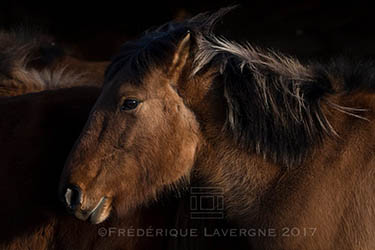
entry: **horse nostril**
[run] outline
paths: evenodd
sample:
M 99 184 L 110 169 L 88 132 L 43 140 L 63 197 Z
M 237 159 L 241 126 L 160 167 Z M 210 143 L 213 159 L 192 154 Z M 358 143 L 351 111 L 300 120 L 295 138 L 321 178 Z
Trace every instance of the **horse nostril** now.
M 66 204 L 69 209 L 74 210 L 76 209 L 76 207 L 82 204 L 82 192 L 80 188 L 76 186 L 72 185 L 65 189 L 64 199 Z

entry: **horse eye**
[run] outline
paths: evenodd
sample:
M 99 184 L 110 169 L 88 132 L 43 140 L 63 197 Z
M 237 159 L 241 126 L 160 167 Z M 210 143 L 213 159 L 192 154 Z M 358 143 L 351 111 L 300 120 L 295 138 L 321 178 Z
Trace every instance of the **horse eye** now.
M 134 99 L 125 99 L 121 107 L 121 110 L 130 110 L 134 109 L 138 106 L 139 102 L 138 100 Z

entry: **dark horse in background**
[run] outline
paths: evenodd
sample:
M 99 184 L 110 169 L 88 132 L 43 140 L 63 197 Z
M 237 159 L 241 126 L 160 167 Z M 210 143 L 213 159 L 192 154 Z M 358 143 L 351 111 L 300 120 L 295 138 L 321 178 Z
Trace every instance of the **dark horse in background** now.
M 95 223 L 105 222 L 111 215 L 125 216 L 133 209 L 156 199 L 161 192 L 170 189 L 179 189 L 198 179 L 207 186 L 223 188 L 226 217 L 241 228 L 260 230 L 272 230 L 270 234 L 248 237 L 249 244 L 255 249 L 374 249 L 375 245 L 375 153 L 375 94 L 375 66 L 369 62 L 353 62 L 343 59 L 334 60 L 325 66 L 317 63 L 302 64 L 297 60 L 268 50 L 264 51 L 247 44 L 242 45 L 214 35 L 212 31 L 214 24 L 229 8 L 212 14 L 202 14 L 180 23 L 169 23 L 144 35 L 140 39 L 126 43 L 107 70 L 104 87 L 77 142 L 68 159 L 61 178 L 60 190 L 62 199 L 77 218 Z
M 56 43 L 52 37 L 42 33 L 36 29 L 20 27 L 11 31 L 0 31 L 0 96 L 14 96 L 51 89 L 65 88 L 77 86 L 94 86 L 101 87 L 105 70 L 109 62 L 92 62 L 79 59 L 68 49 Z

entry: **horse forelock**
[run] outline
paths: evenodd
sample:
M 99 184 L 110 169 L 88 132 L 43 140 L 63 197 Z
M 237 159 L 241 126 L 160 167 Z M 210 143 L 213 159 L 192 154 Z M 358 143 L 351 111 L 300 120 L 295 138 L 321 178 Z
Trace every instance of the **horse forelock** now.
M 179 37 L 187 31 L 191 31 L 197 37 L 198 37 L 204 34 L 210 34 L 215 26 L 216 22 L 220 20 L 224 15 L 237 6 L 233 6 L 231 7 L 224 8 L 212 13 L 208 12 L 199 14 L 191 18 L 181 22 L 169 22 L 156 28 L 147 30 L 138 40 L 126 42 L 121 48 L 118 54 L 113 59 L 105 74 L 106 82 L 110 81 L 114 78 L 125 78 L 130 82 L 138 84 L 142 83 L 143 76 L 155 67 L 159 67 L 166 64 L 168 57 L 170 57 L 179 42 Z
M 159 67 L 165 64 L 166 59 L 175 45 L 173 40 L 168 33 L 160 33 L 159 36 L 155 37 L 155 33 L 147 35 L 134 42 L 128 42 L 123 45 L 120 51 L 112 60 L 105 74 L 105 82 L 109 82 L 115 78 L 123 81 L 126 80 L 132 83 L 141 84 L 143 78 L 149 71 L 155 67 Z

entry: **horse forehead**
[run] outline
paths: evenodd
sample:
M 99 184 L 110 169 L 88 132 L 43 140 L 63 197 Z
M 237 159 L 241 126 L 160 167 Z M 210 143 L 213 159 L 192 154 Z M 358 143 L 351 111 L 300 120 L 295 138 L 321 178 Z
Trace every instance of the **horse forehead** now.
M 165 72 L 163 70 L 156 68 L 152 68 L 144 75 L 141 81 L 142 83 L 142 85 L 150 87 L 164 87 L 166 83 L 167 83 L 169 79 Z
M 121 87 L 125 89 L 130 89 L 143 91 L 157 93 L 161 91 L 163 91 L 168 84 L 169 80 L 165 73 L 158 69 L 151 69 L 149 72 L 140 78 L 139 82 L 135 83 L 135 84 L 130 82 L 126 84 L 125 84 Z
M 118 97 L 119 98 L 124 95 L 134 95 L 134 97 L 142 97 L 159 95 L 165 92 L 169 82 L 170 81 L 167 76 L 162 69 L 158 69 L 157 67 L 152 67 L 149 71 L 142 75 L 141 74 L 137 75 L 132 74 L 132 71 L 129 75 L 125 74 L 119 76 L 107 82 L 104 87 L 103 91 L 105 96 L 113 96 L 114 98 Z

